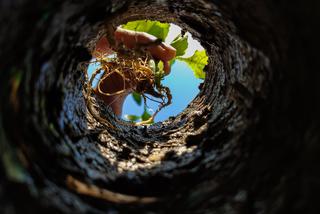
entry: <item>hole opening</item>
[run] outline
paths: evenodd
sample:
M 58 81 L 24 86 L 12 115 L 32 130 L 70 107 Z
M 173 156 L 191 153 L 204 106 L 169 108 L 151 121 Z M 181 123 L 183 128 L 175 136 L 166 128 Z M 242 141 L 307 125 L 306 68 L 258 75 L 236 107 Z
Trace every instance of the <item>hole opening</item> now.
M 91 87 L 98 97 L 103 100 L 106 105 L 110 106 L 114 113 L 123 120 L 138 125 L 150 124 L 163 121 L 171 117 L 176 116 L 183 111 L 198 94 L 200 85 L 205 80 L 205 74 L 204 69 L 208 62 L 208 56 L 206 50 L 201 46 L 200 42 L 194 39 L 190 32 L 185 32 L 182 28 L 175 24 L 148 20 L 137 20 L 128 22 L 117 27 L 113 35 L 99 38 L 96 44 L 92 59 L 89 64 L 87 71 L 89 79 L 95 74 Z

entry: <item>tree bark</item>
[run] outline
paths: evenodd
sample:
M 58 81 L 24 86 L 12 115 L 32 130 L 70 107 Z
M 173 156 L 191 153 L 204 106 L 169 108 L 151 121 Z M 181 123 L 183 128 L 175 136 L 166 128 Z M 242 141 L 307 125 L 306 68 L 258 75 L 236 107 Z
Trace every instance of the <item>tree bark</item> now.
M 319 177 L 319 97 L 317 48 L 315 44 L 318 35 L 312 30 L 317 24 L 316 5 L 281 2 L 247 0 L 241 1 L 178 0 L 118 1 L 52 1 L 46 4 L 41 1 L 17 0 L 0 2 L 1 87 L 0 118 L 0 213 L 236 213 L 318 213 L 317 196 L 320 190 Z M 206 78 L 199 94 L 182 113 L 163 122 L 147 127 L 134 127 L 123 123 L 93 95 L 89 95 L 92 103 L 87 104 L 86 78 L 82 63 L 91 59 L 91 52 L 100 36 L 109 32 L 120 24 L 136 19 L 149 19 L 176 23 L 200 41 L 209 54 L 209 64 L 206 68 Z

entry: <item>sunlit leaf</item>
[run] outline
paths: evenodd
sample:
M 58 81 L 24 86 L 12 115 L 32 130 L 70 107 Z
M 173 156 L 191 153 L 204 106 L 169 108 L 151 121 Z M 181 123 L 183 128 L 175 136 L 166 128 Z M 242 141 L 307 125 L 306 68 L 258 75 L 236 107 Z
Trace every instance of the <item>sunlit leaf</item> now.
M 136 115 L 125 115 L 125 119 L 126 117 L 129 121 L 134 122 L 135 122 L 141 119 L 142 118 Z
M 136 92 L 133 92 L 132 95 L 133 98 L 136 103 L 140 106 L 141 106 L 142 102 L 142 98 L 140 94 Z
M 173 59 L 169 61 L 169 65 L 172 67 L 176 60 L 176 58 Z
M 144 20 L 137 20 L 139 21 L 135 21 L 129 22 L 121 27 L 128 30 L 132 30 L 141 32 L 145 32 L 150 34 L 164 41 L 167 36 L 169 31 L 170 25 L 169 23 L 162 23 L 158 21 Z
M 156 64 L 154 60 L 152 59 L 150 60 L 149 61 L 149 65 L 153 72 L 155 73 L 156 71 Z
M 196 50 L 193 56 L 186 58 L 178 57 L 177 59 L 182 61 L 186 63 L 193 71 L 196 78 L 204 79 L 205 77 L 204 67 L 208 64 L 208 57 L 205 50 L 201 51 Z
M 162 61 L 159 61 L 157 64 L 156 68 L 155 79 L 156 85 L 160 85 L 162 78 L 163 80 L 164 72 L 164 65 Z
M 142 115 L 141 116 L 142 121 L 146 121 L 152 117 L 152 115 L 148 113 L 147 109 L 145 107 L 145 109 Z M 150 124 L 155 122 L 153 121 L 151 121 Z
M 159 61 L 157 65 L 157 72 L 161 73 L 164 69 L 164 65 L 162 61 Z
M 188 36 L 185 34 L 183 37 L 180 33 L 173 41 L 170 45 L 176 49 L 176 54 L 177 58 L 179 56 L 183 56 L 185 53 L 188 47 Z

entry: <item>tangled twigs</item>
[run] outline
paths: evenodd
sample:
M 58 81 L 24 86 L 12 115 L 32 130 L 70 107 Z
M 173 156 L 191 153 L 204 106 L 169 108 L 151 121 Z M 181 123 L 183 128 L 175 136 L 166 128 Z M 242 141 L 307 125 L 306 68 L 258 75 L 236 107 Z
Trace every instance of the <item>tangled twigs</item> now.
M 165 107 L 171 104 L 172 96 L 169 88 L 162 85 L 161 82 L 156 78 L 162 78 L 163 76 L 156 75 L 156 70 L 150 66 L 149 61 L 154 59 L 148 53 L 136 50 L 128 50 L 123 48 L 118 50 L 114 56 L 107 56 L 100 54 L 96 54 L 96 60 L 89 62 L 92 63 L 96 63 L 100 66 L 92 75 L 86 87 L 88 93 L 87 100 L 90 106 L 91 99 L 90 98 L 92 91 L 97 91 L 99 95 L 109 97 L 113 96 L 116 97 L 112 102 L 116 101 L 117 97 L 131 92 L 136 92 L 142 95 L 146 108 L 146 99 L 155 100 L 146 96 L 148 94 L 159 100 L 159 107 L 155 112 L 148 120 L 135 123 L 129 123 L 137 126 L 149 124 L 153 122 L 156 115 Z M 105 86 L 108 81 L 107 81 L 112 75 L 116 75 L 122 79 L 120 85 L 122 86 L 119 90 L 113 91 L 108 90 L 113 87 L 107 87 L 107 90 Z M 102 76 L 99 80 L 96 88 L 93 87 L 93 81 L 100 72 L 104 72 Z M 109 103 L 107 105 L 109 106 L 113 103 Z M 97 119 L 101 119 L 99 115 Z M 119 86 L 119 81 L 117 83 Z

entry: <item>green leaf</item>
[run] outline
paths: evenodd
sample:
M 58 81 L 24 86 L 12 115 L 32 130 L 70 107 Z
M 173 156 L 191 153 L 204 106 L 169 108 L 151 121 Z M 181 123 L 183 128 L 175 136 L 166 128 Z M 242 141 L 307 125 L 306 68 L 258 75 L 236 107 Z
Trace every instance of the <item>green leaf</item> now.
M 149 65 L 153 72 L 155 73 L 156 71 L 156 64 L 154 60 L 152 59 L 149 60 Z
M 173 64 L 174 64 L 176 60 L 176 58 L 173 59 L 169 61 L 170 66 L 171 68 Z
M 142 121 L 146 121 L 151 118 L 152 115 L 148 113 L 147 109 L 145 107 L 143 114 L 141 116 Z M 153 123 L 153 121 L 149 122 L 152 123 Z
M 154 36 L 163 41 L 164 41 L 167 36 L 169 31 L 170 25 L 169 23 L 162 23 L 158 21 L 144 20 L 139 20 L 135 21 L 129 22 L 126 24 L 121 26 L 123 29 L 132 30 L 140 32 L 145 32 Z
M 156 68 L 155 76 L 155 80 L 156 84 L 157 85 L 159 86 L 164 76 L 164 65 L 162 61 L 158 61 Z
M 183 56 L 185 53 L 188 47 L 188 36 L 185 34 L 183 37 L 180 33 L 173 41 L 170 45 L 176 49 L 176 57 L 181 56 Z
M 208 57 L 205 50 L 200 51 L 196 50 L 193 56 L 186 58 L 178 57 L 177 59 L 186 63 L 193 71 L 196 78 L 204 79 L 205 77 L 205 72 L 203 71 L 205 67 L 208 63 Z
M 142 102 L 142 98 L 140 94 L 136 92 L 133 92 L 132 95 L 133 98 L 136 103 L 140 106 L 141 106 Z
M 141 117 L 134 115 L 125 115 L 125 116 L 129 121 L 134 122 L 135 122 L 141 119 Z
M 158 72 L 162 72 L 164 68 L 164 65 L 162 61 L 159 61 L 157 65 L 157 70 Z

